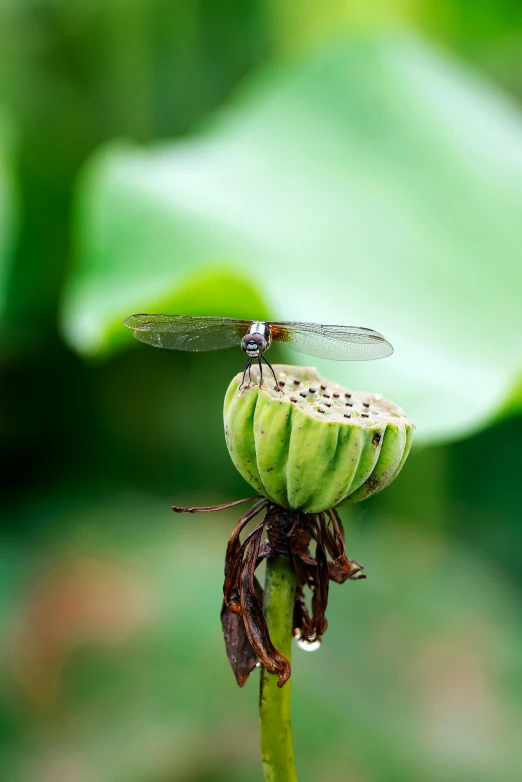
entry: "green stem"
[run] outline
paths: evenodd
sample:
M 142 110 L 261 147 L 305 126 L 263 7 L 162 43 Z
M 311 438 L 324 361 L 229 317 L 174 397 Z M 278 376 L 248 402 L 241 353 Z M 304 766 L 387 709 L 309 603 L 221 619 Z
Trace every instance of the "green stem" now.
M 261 674 L 260 709 L 261 741 L 262 757 L 266 782 L 297 782 L 293 753 L 290 712 L 291 698 L 291 679 L 282 688 L 278 688 L 276 675 L 269 673 L 263 666 Z M 264 598 L 264 610 L 271 638 L 276 648 L 290 660 L 292 641 L 292 623 L 296 585 L 296 576 L 291 567 L 289 558 L 282 556 L 267 559 Z

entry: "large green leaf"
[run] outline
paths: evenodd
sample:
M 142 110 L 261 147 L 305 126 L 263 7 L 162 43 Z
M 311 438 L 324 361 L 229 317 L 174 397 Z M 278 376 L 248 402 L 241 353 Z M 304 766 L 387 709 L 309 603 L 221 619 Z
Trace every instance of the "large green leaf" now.
M 491 87 L 418 40 L 396 33 L 347 37 L 299 61 L 275 65 L 257 74 L 197 138 L 145 149 L 121 143 L 108 147 L 90 162 L 79 187 L 79 255 L 65 293 L 62 328 L 67 340 L 82 353 L 97 354 L 114 346 L 122 317 L 135 311 L 153 311 L 186 302 L 177 311 L 257 317 L 254 291 L 259 290 L 273 317 L 370 326 L 385 333 L 397 350 L 387 361 L 356 365 L 315 362 L 322 373 L 344 384 L 378 390 L 401 403 L 418 426 L 418 440 L 444 440 L 483 426 L 507 403 L 519 372 L 522 342 L 520 226 L 522 222 L 522 122 L 514 107 Z M 238 280 L 239 288 L 209 285 L 207 275 L 223 275 Z

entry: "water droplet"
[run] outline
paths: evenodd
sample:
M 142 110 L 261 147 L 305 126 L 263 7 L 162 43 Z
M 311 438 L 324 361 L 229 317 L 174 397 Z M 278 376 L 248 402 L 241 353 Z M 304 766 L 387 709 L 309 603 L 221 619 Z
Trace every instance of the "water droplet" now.
M 310 652 L 315 651 L 319 649 L 321 645 L 321 641 L 318 639 L 313 641 L 309 641 L 302 639 L 297 639 L 297 643 L 299 647 L 305 651 Z
M 255 666 L 256 668 L 260 668 L 261 666 L 261 665 L 260 661 L 257 661 Z

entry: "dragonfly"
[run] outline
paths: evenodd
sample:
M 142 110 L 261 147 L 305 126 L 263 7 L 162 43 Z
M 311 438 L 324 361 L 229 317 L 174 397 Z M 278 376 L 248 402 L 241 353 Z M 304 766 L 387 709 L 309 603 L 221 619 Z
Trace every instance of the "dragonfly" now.
M 261 386 L 263 375 L 263 360 L 271 370 L 278 390 L 275 373 L 265 354 L 274 341 L 302 353 L 319 358 L 344 361 L 351 360 L 370 360 L 384 358 L 393 353 L 393 347 L 380 333 L 369 328 L 337 325 L 326 325 L 303 322 L 279 321 L 255 321 L 224 317 L 157 314 L 135 314 L 124 319 L 124 325 L 131 329 L 136 339 L 156 347 L 185 351 L 207 351 L 239 346 L 247 356 L 241 387 L 244 385 L 247 371 L 252 384 L 251 367 L 256 358 L 259 365 Z

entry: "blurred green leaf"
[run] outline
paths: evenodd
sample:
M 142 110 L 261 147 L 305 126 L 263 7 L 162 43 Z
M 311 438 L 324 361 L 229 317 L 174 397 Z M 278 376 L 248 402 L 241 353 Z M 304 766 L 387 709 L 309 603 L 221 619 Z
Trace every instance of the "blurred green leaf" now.
M 14 150 L 14 131 L 13 126 L 7 114 L 0 106 L 0 318 L 2 315 L 5 307 L 7 296 L 7 289 L 14 242 L 17 226 L 17 205 L 15 190 L 13 166 Z
M 365 365 L 316 363 L 321 372 L 345 384 L 377 390 L 400 402 L 418 426 L 418 439 L 442 441 L 482 427 L 497 414 L 511 392 L 520 368 L 522 262 L 518 235 L 522 218 L 522 122 L 514 107 L 491 87 L 410 35 L 392 34 L 351 36 L 297 61 L 272 66 L 258 73 L 198 138 L 147 150 L 123 144 L 107 146 L 90 164 L 80 183 L 78 205 L 78 258 L 65 291 L 62 330 L 69 343 L 84 354 L 96 354 L 112 346 L 122 318 L 132 312 L 168 309 L 191 313 L 258 316 L 255 289 L 269 305 L 272 317 L 370 326 L 383 332 L 397 348 L 393 358 Z M 231 281 L 236 275 L 242 290 L 213 289 L 212 276 L 224 272 Z M 194 287 L 191 301 L 182 293 L 187 285 Z

